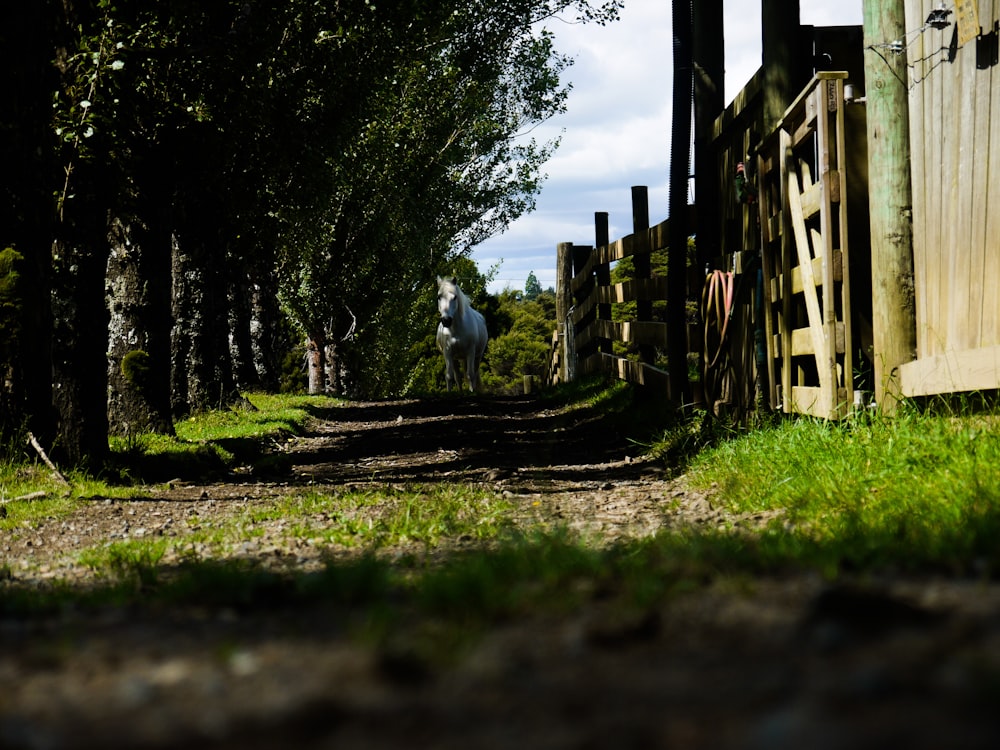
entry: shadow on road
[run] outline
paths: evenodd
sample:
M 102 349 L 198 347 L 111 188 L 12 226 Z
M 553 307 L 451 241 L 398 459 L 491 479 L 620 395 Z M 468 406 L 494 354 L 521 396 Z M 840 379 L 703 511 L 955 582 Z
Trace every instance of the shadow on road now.
M 583 475 L 590 479 L 638 452 L 638 446 L 627 439 L 619 418 L 587 408 L 564 411 L 531 397 L 498 397 L 494 398 L 450 398 L 366 403 L 314 410 L 316 421 L 313 432 L 296 449 L 292 459 L 298 472 L 325 481 L 358 481 L 366 479 L 405 481 L 435 481 L 450 474 L 458 474 L 467 480 L 515 471 L 537 474 L 556 472 L 565 479 Z

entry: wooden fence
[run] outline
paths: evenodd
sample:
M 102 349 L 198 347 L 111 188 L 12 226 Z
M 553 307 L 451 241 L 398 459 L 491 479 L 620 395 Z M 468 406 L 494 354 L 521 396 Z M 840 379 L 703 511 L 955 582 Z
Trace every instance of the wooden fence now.
M 863 97 L 862 47 L 857 26 L 813 30 L 815 50 L 831 50 L 833 60 L 846 60 L 846 73 L 819 71 L 773 130 L 763 133 L 760 72 L 717 120 L 710 151 L 721 198 L 718 206 L 699 211 L 701 221 L 718 222 L 720 247 L 709 274 L 726 292 L 729 340 L 714 342 L 725 353 L 709 406 L 731 403 L 747 409 L 754 383 L 761 398 L 780 411 L 836 418 L 846 415 L 863 391 L 873 390 L 872 299 L 865 106 L 847 93 L 848 83 Z M 992 209 L 1000 195 L 1000 0 L 958 3 L 949 26 L 939 30 L 926 23 L 938 0 L 906 0 L 907 54 L 913 200 L 914 295 L 917 327 L 915 360 L 899 368 L 904 397 L 1000 388 L 1000 297 L 993 288 L 1000 277 L 1000 213 Z M 622 258 L 646 254 L 666 247 L 665 222 L 610 243 L 599 236 L 594 249 L 574 246 L 573 311 L 559 327 L 572 333 L 553 339 L 554 362 L 550 380 L 564 379 L 575 361 L 580 373 L 602 370 L 629 380 L 666 389 L 666 375 L 647 354 L 666 345 L 666 323 L 649 319 L 612 321 L 611 304 L 632 300 L 665 299 L 665 280 L 652 278 L 612 286 L 608 268 Z M 689 351 L 704 352 L 706 360 L 716 360 L 700 334 L 689 338 Z M 647 353 L 646 357 L 623 357 L 613 351 L 614 340 Z M 698 269 L 689 281 L 689 299 L 699 299 L 703 277 Z M 699 324 L 712 309 L 706 298 L 699 309 Z
M 759 305 L 760 235 L 756 199 L 756 153 L 764 134 L 763 69 L 759 69 L 716 120 L 708 150 L 716 193 L 720 199 L 713 215 L 701 214 L 705 220 L 718 222 L 720 227 L 718 255 L 712 260 L 701 296 L 700 318 L 704 327 L 703 387 L 707 404 L 714 411 L 745 415 L 756 409 L 764 394 L 761 376 L 766 369 L 761 350 L 764 345 Z M 720 284 L 730 292 L 719 299 Z
M 648 228 L 640 228 L 625 237 L 591 246 L 563 243 L 558 251 L 572 253 L 572 275 L 569 280 L 557 279 L 557 286 L 568 283 L 571 296 L 571 308 L 552 337 L 552 355 L 548 381 L 553 384 L 594 372 L 605 372 L 624 380 L 659 390 L 669 399 L 669 380 L 667 371 L 659 366 L 660 352 L 666 348 L 668 325 L 652 314 L 653 303 L 667 299 L 667 279 L 648 271 L 648 277 L 612 283 L 611 266 L 626 258 L 631 258 L 636 269 L 650 269 L 649 257 L 654 253 L 668 248 L 669 222 L 665 221 Z M 635 302 L 635 315 L 626 320 L 612 306 Z M 597 214 L 597 238 L 606 233 L 607 214 Z M 634 206 L 634 215 L 648 215 L 648 206 Z M 688 351 L 698 351 L 697 338 L 689 337 Z M 637 189 L 633 189 L 633 201 L 637 200 Z M 646 200 L 643 193 L 638 200 Z
M 917 359 L 900 367 L 902 394 L 913 396 L 1000 388 L 1000 297 L 996 289 L 1000 274 L 1000 108 L 1000 73 L 998 47 L 1000 32 L 1000 0 L 960 3 L 950 25 L 943 29 L 924 28 L 928 14 L 940 4 L 935 0 L 907 0 L 906 11 L 910 130 Z

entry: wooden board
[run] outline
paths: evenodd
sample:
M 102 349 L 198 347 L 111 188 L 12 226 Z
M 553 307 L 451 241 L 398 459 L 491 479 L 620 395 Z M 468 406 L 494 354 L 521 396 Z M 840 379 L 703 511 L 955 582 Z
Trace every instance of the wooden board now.
M 947 352 L 908 363 L 901 367 L 901 386 L 903 395 L 911 397 L 947 393 L 956 393 L 1000 388 L 1000 345 L 971 350 Z
M 640 385 L 653 387 L 662 389 L 666 394 L 669 389 L 669 376 L 667 372 L 646 364 L 606 354 L 601 354 L 603 367 L 608 371 L 620 379 Z
M 976 12 L 985 20 L 989 32 L 1000 18 L 999 0 L 957 3 L 956 16 L 959 21 L 958 47 L 951 53 L 947 48 L 955 28 L 917 33 L 908 51 L 912 64 L 909 83 L 913 222 L 914 289 L 917 326 L 917 361 L 902 367 L 904 395 L 922 395 L 997 387 L 995 347 L 1000 345 L 1000 297 L 995 290 L 1000 274 L 1000 217 L 994 209 L 1000 198 L 1000 76 L 991 63 L 978 68 L 975 35 L 979 33 Z M 922 27 L 927 14 L 938 5 L 933 0 L 906 3 L 907 30 L 911 34 Z
M 788 195 L 791 220 L 794 235 L 799 267 L 802 275 L 803 291 L 816 360 L 820 387 L 824 392 L 829 392 L 833 385 L 830 375 L 830 368 L 825 355 L 827 348 L 822 314 L 816 289 L 816 281 L 812 271 L 812 257 L 810 253 L 810 242 L 801 208 L 798 178 L 794 171 L 789 171 L 788 182 Z
M 595 323 L 597 336 L 622 342 L 640 345 L 652 345 L 667 348 L 667 333 L 668 329 L 666 323 L 639 321 L 616 322 L 598 319 Z

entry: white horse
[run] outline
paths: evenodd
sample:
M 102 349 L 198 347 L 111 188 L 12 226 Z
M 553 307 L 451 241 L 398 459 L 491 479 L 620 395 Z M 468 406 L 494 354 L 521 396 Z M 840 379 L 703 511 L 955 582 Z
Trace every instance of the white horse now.
M 467 297 L 459 287 L 454 278 L 450 280 L 438 277 L 438 310 L 440 318 L 436 336 L 437 345 L 444 355 L 446 370 L 446 385 L 450 392 L 452 384 L 459 386 L 455 365 L 456 358 L 464 358 L 466 378 L 471 392 L 479 389 L 479 369 L 488 341 L 488 334 L 484 316 L 472 308 Z

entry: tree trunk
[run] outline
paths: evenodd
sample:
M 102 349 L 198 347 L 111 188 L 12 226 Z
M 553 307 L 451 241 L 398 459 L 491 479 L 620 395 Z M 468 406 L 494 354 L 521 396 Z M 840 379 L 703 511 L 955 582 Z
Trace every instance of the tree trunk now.
M 251 316 L 250 321 L 250 334 L 254 365 L 262 388 L 268 391 L 276 391 L 280 388 L 284 355 L 288 347 L 288 337 L 283 330 L 281 312 L 278 303 L 277 286 L 272 275 L 259 274 L 250 289 Z
M 229 350 L 236 387 L 240 390 L 259 390 L 262 386 L 260 377 L 254 362 L 254 352 L 251 329 L 252 310 L 251 306 L 252 292 L 252 282 L 247 273 L 238 272 L 229 289 L 228 300 L 230 337 Z
M 169 346 L 170 324 L 169 288 L 169 237 L 163 224 L 153 231 L 135 219 L 126 220 L 112 219 L 109 239 L 111 250 L 107 266 L 108 305 L 110 316 L 108 350 L 108 411 L 109 427 L 112 434 L 126 436 L 150 431 L 173 435 L 169 396 Z M 162 211 L 162 206 L 154 206 L 153 211 Z
M 308 385 L 308 394 L 313 395 L 322 395 L 326 393 L 326 385 L 327 371 L 326 362 L 327 342 L 325 332 L 317 332 L 309 336 L 307 347 Z
M 190 413 L 188 398 L 188 362 L 190 354 L 191 341 L 187 333 L 190 328 L 190 310 L 191 300 L 188 290 L 186 269 L 189 264 L 187 256 L 181 251 L 176 235 L 171 237 L 171 310 L 173 321 L 170 340 L 170 393 L 171 413 L 174 419 L 183 418 Z
M 57 415 L 57 435 L 51 453 L 53 460 L 95 469 L 100 467 L 108 453 L 108 413 L 107 346 L 108 318 L 104 294 L 108 252 L 107 233 L 103 217 L 107 214 L 92 196 L 88 197 L 83 190 L 89 179 L 78 168 L 76 196 L 67 206 L 52 251 L 53 263 L 52 304 L 53 322 L 53 354 L 52 361 L 53 405 Z
M 16 64 L 8 65 L 4 103 L 0 110 L 0 165 L 0 251 L 11 247 L 22 258 L 16 262 L 19 288 L 11 290 L 19 299 L 12 323 L 16 328 L 17 337 L 11 337 L 0 380 L 0 438 L 4 430 L 19 431 L 26 427 L 48 445 L 56 435 L 52 405 L 51 314 L 49 293 L 52 233 L 52 205 L 53 143 L 51 129 L 51 92 L 59 85 L 51 61 L 53 57 L 53 28 L 56 15 L 51 2 L 41 0 L 26 4 L 5 4 L 0 13 L 0 46 Z
M 223 252 L 209 245 L 203 233 L 204 225 L 189 225 L 180 233 L 173 249 L 173 305 L 175 323 L 172 335 L 172 405 L 175 416 L 227 406 L 239 400 L 239 393 L 234 380 L 229 348 L 228 275 L 222 260 Z
M 52 365 L 51 370 L 52 404 L 57 424 L 50 455 L 53 460 L 92 469 L 100 468 L 108 454 L 107 377 L 107 342 L 108 318 L 105 300 L 105 280 L 108 256 L 107 216 L 115 182 L 109 170 L 108 146 L 100 130 L 90 141 L 91 158 L 83 159 L 74 147 L 66 148 L 56 155 L 59 176 L 57 210 L 50 242 L 47 246 L 51 252 Z M 94 9 L 86 4 L 52 3 L 49 7 L 53 14 L 54 58 L 75 48 L 78 29 L 92 23 Z M 57 88 L 71 91 L 76 84 L 71 68 L 66 68 L 68 79 L 57 82 Z M 54 186 L 49 184 L 50 201 Z

